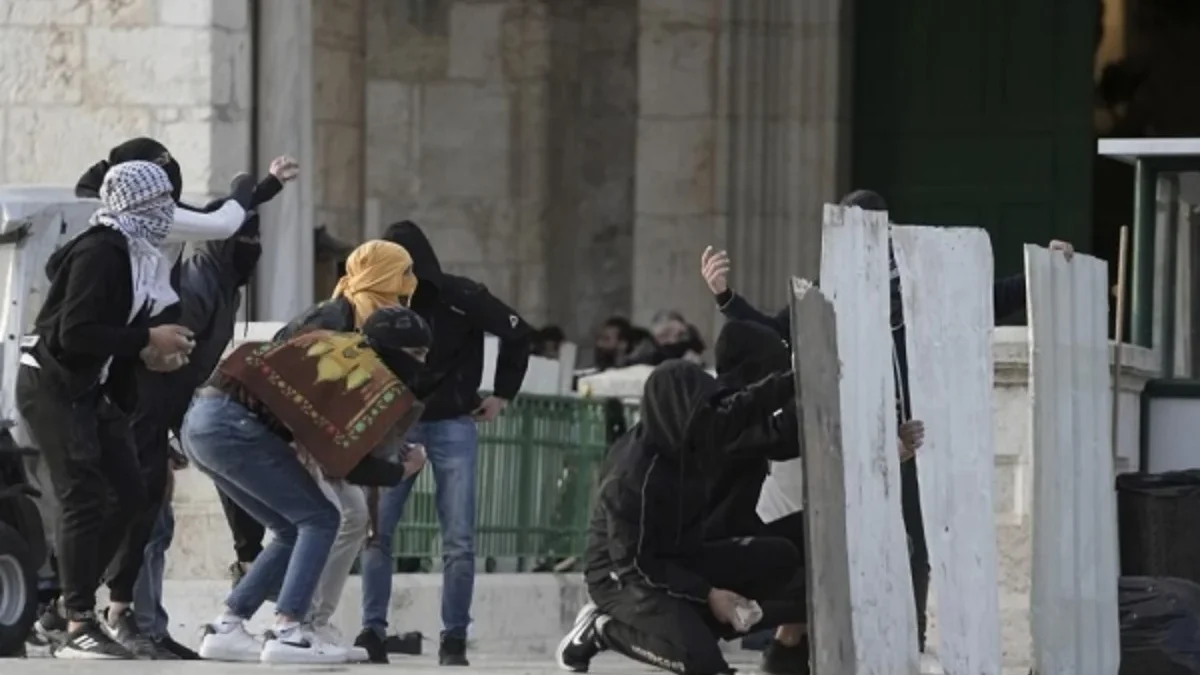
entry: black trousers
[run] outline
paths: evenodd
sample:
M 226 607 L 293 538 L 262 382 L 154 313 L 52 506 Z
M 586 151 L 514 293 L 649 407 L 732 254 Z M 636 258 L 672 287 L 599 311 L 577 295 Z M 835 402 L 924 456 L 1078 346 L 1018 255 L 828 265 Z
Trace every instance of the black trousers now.
M 106 567 L 112 562 L 122 573 L 108 581 L 112 601 L 132 603 L 134 586 L 144 553 L 144 546 L 123 546 L 138 522 L 148 517 L 146 489 L 129 432 L 129 419 L 98 390 L 72 401 L 52 379 L 45 377 L 40 369 L 21 365 L 17 381 L 17 403 L 33 440 L 44 456 L 61 510 L 57 539 L 58 571 L 61 579 L 63 608 L 68 619 L 81 620 L 91 617 L 95 608 L 95 595 Z M 123 559 L 115 561 L 119 551 Z
M 610 618 L 601 627 L 603 639 L 608 647 L 635 660 L 683 675 L 714 675 L 733 672 L 719 648 L 718 640 L 740 636 L 732 627 L 720 623 L 705 604 L 678 598 L 638 583 L 621 583 L 607 580 L 589 587 L 589 593 L 601 612 Z M 705 578 L 715 587 L 732 591 L 759 603 L 765 616 L 750 631 L 773 628 L 780 625 L 807 622 L 807 608 L 800 552 L 789 540 L 775 537 L 747 537 L 708 543 L 699 555 L 676 562 Z
M 924 651 L 926 635 L 926 612 L 930 575 L 930 564 L 919 494 L 916 462 L 912 460 L 900 464 L 901 489 L 900 493 L 904 526 L 910 541 L 910 565 L 917 619 L 919 646 L 921 651 Z
M 232 534 L 237 562 L 242 563 L 252 563 L 262 551 L 265 534 L 265 527 L 255 519 L 224 493 L 218 492 L 220 501 Z
M 144 554 L 135 554 L 134 550 L 144 552 L 166 497 L 169 470 L 168 413 L 164 404 L 170 400 L 168 375 L 140 369 L 137 375 L 138 407 L 130 421 L 131 436 L 145 488 L 146 500 L 145 515 L 131 521 L 129 532 L 120 545 L 105 574 L 105 578 L 117 580 L 137 579 Z

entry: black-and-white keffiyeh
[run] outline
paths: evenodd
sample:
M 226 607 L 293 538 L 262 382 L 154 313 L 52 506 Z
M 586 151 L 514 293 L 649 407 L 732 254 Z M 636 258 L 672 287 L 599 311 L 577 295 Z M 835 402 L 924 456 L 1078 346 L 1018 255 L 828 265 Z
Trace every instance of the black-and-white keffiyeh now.
M 153 317 L 180 299 L 170 283 L 171 262 L 164 254 L 162 247 L 173 223 L 176 205 L 172 197 L 172 185 L 165 171 L 159 165 L 146 161 L 130 161 L 113 166 L 105 176 L 99 193 L 103 206 L 92 215 L 89 223 L 113 228 L 124 235 L 129 245 L 134 296 L 129 319 L 130 323 L 145 307 Z

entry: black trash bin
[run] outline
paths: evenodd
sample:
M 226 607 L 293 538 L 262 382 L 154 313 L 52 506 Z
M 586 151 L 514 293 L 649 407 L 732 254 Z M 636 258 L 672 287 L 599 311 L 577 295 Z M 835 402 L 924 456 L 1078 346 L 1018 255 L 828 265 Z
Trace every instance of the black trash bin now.
M 1156 474 L 1133 473 L 1120 475 L 1117 480 L 1121 574 L 1125 576 L 1174 577 L 1200 583 L 1200 469 Z

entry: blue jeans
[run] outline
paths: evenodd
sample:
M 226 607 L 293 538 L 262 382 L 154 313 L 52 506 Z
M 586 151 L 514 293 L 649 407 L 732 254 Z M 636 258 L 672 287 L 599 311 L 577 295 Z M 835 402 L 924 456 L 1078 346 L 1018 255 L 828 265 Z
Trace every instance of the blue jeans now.
M 151 535 L 145 549 L 144 560 L 134 588 L 134 611 L 137 625 L 142 634 L 157 641 L 169 637 L 169 617 L 162 603 L 165 566 L 165 554 L 173 539 L 175 523 L 172 506 L 168 503 L 163 505 L 155 521 Z
M 275 535 L 225 602 L 229 612 L 249 620 L 266 600 L 272 587 L 280 588 L 276 609 L 279 615 L 299 620 L 308 614 L 313 595 L 341 522 L 339 510 L 324 494 L 290 445 L 259 422 L 251 412 L 230 397 L 197 397 L 187 415 L 182 430 L 185 451 L 199 469 L 211 478 L 219 489 Z
M 406 441 L 425 445 L 429 464 L 434 473 L 436 506 L 442 537 L 443 571 L 442 611 L 443 636 L 466 638 L 474 587 L 475 559 L 476 478 L 478 439 L 476 423 L 468 416 L 453 419 L 418 423 L 409 433 Z M 365 548 L 360 558 L 363 593 L 363 626 L 381 634 L 386 631 L 394 568 L 393 538 L 416 477 L 394 487 L 383 490 L 379 500 L 377 536 Z

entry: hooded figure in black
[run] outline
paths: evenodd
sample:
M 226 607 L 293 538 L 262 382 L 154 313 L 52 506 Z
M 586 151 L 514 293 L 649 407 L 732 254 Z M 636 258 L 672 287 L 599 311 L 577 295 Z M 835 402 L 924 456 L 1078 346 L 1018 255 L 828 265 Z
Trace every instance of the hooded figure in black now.
M 709 675 L 732 672 L 718 645 L 718 639 L 733 637 L 732 606 L 746 599 L 757 601 L 764 614 L 753 630 L 805 621 L 806 607 L 800 575 L 800 552 L 789 540 L 758 536 L 708 542 L 705 535 L 708 487 L 713 473 L 742 448 L 761 447 L 748 442 L 776 410 L 793 404 L 794 386 L 791 371 L 772 375 L 737 393 L 723 393 L 715 380 L 695 364 L 674 359 L 657 367 L 645 384 L 641 421 L 612 448 L 592 516 L 585 565 L 585 577 L 593 603 L 584 608 L 557 651 L 561 667 L 583 673 L 598 650 L 611 649 L 646 664 L 689 675 Z
M 926 610 L 930 571 L 927 545 L 923 524 L 915 462 L 901 463 L 901 495 L 903 519 L 910 542 L 910 559 L 920 647 L 924 649 L 926 626 Z M 908 371 L 900 275 L 889 243 L 889 255 L 891 314 L 897 412 L 898 423 L 903 423 L 911 419 L 908 385 Z M 758 323 L 772 329 L 784 340 L 791 340 L 790 308 L 785 308 L 772 316 L 760 311 L 729 287 L 714 296 L 720 310 L 727 318 Z M 993 290 L 995 320 L 999 322 L 1023 309 L 1025 301 L 1025 284 L 1023 274 L 996 279 Z M 853 206 L 872 211 L 885 211 L 889 208 L 882 196 L 872 190 L 856 190 L 845 195 L 839 203 L 843 206 Z
M 195 389 L 203 383 L 217 366 L 234 333 L 241 300 L 241 290 L 250 280 L 261 254 L 258 216 L 253 212 L 235 236 L 227 240 L 204 243 L 180 265 L 179 290 L 182 312 L 181 323 L 194 331 L 195 346 L 187 364 L 170 374 L 146 373 L 148 377 L 158 377 L 155 396 L 140 396 L 137 410 L 132 418 L 131 427 L 139 452 L 139 458 L 151 496 L 163 495 L 152 508 L 165 510 L 159 521 L 166 530 L 150 536 L 155 545 L 146 547 L 146 555 L 137 578 L 136 625 L 128 623 L 130 617 L 119 617 L 116 622 L 132 641 L 146 642 L 157 658 L 199 659 L 194 652 L 172 639 L 166 629 L 168 615 L 161 607 L 162 588 L 161 559 L 150 565 L 150 558 L 162 556 L 172 540 L 174 519 L 170 503 L 165 498 L 170 479 L 167 469 L 157 458 L 168 451 L 168 432 L 177 436 Z M 157 607 L 143 607 L 140 603 L 151 597 L 158 599 Z M 108 575 L 129 573 L 115 566 Z
M 770 471 L 770 461 L 783 461 L 800 456 L 796 407 L 789 405 L 772 414 L 759 433 L 748 436 L 743 442 L 762 447 L 760 452 L 746 458 L 744 449 L 738 456 L 727 459 L 721 470 L 714 472 L 709 495 L 708 538 L 715 539 L 762 534 L 763 524 L 756 511 L 763 482 Z M 790 351 L 775 332 L 762 325 L 744 321 L 728 321 L 718 336 L 715 351 L 718 384 L 723 392 L 734 393 L 770 375 L 790 370 Z
M 423 395 L 425 409 L 421 420 L 410 433 L 409 440 L 427 447 L 428 462 L 439 477 L 436 493 L 443 546 L 442 632 L 438 658 L 441 665 L 467 666 L 466 643 L 475 574 L 475 517 L 474 494 L 478 448 L 477 422 L 491 421 L 518 394 L 528 365 L 532 328 L 513 310 L 476 281 L 444 272 L 429 240 L 415 222 L 405 221 L 391 225 L 382 238 L 404 247 L 412 258 L 412 267 L 418 283 L 410 305 L 430 326 L 434 339 L 422 372 L 409 386 Z M 365 592 L 362 641 L 370 637 L 369 630 L 381 641 L 385 635 L 393 569 L 391 540 L 410 490 L 404 485 L 385 491 L 380 498 L 377 534 L 360 558 Z M 484 398 L 478 393 L 483 371 L 484 342 L 487 332 L 499 338 L 492 393 Z

